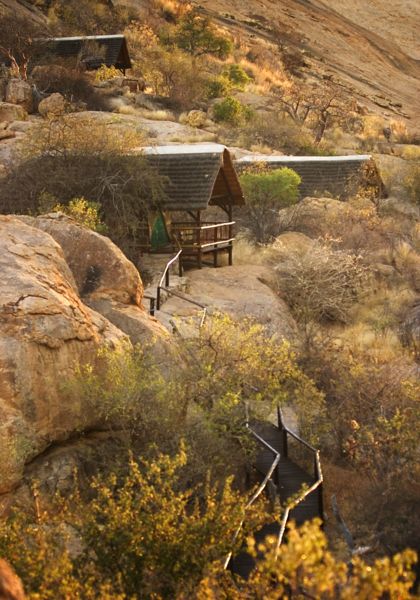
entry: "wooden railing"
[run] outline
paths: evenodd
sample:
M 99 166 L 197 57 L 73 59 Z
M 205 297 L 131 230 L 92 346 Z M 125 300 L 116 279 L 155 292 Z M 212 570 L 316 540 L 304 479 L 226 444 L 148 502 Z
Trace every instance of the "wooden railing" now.
M 277 482 L 276 471 L 281 458 L 280 452 L 278 452 L 255 431 L 251 428 L 249 420 L 249 412 L 248 405 L 246 405 L 246 419 L 245 426 L 254 438 L 262 445 L 273 454 L 273 462 L 263 480 L 245 506 L 244 513 L 232 540 L 232 548 L 236 543 L 237 539 L 243 527 L 246 517 L 246 513 L 248 510 L 260 496 L 270 483 L 275 487 Z M 230 551 L 223 564 L 225 570 L 228 568 L 233 555 L 233 550 Z
M 219 244 L 232 242 L 234 238 L 233 231 L 234 221 L 224 223 L 216 222 L 208 222 L 198 225 L 193 222 L 180 222 L 172 223 L 171 230 L 174 237 L 184 249 L 205 248 Z
M 318 513 L 323 521 L 323 476 L 320 458 L 320 452 L 315 448 L 292 431 L 285 425 L 281 409 L 278 405 L 277 410 L 278 426 L 281 437 L 281 453 L 284 458 L 290 458 L 289 436 L 297 442 L 300 447 L 306 449 L 312 456 L 313 475 L 315 480 L 313 484 L 307 489 L 302 492 L 291 504 L 286 507 L 283 517 L 277 544 L 276 553 L 278 552 L 291 511 L 299 504 L 303 502 L 310 494 L 317 493 L 318 507 Z M 295 457 L 292 458 L 296 461 Z
M 248 405 L 246 405 L 246 421 L 245 425 L 248 430 L 261 446 L 268 450 L 273 454 L 274 458 L 270 468 L 266 474 L 263 481 L 245 506 L 245 513 L 235 533 L 232 546 L 235 544 L 246 518 L 246 512 L 266 488 L 269 483 L 276 486 L 277 491 L 280 478 L 278 471 L 279 465 L 282 458 L 288 458 L 289 454 L 289 443 L 288 436 L 290 436 L 301 445 L 311 452 L 313 456 L 314 477 L 315 481 L 309 488 L 305 489 L 285 507 L 280 523 L 279 530 L 276 542 L 275 556 L 278 556 L 290 515 L 291 511 L 304 501 L 311 494 L 318 492 L 318 512 L 323 520 L 323 500 L 322 496 L 323 476 L 321 465 L 319 450 L 316 449 L 289 429 L 284 423 L 281 407 L 277 406 L 277 411 L 279 435 L 281 435 L 281 451 L 279 452 L 275 449 L 255 431 L 250 427 Z M 224 569 L 228 568 L 234 552 L 230 552 L 224 562 Z
M 202 316 L 200 322 L 200 329 L 203 325 L 207 315 L 207 307 L 178 291 L 170 289 L 170 269 L 178 260 L 179 276 L 182 276 L 183 272 L 181 257 L 183 251 L 181 248 L 167 263 L 157 286 L 156 300 L 153 296 L 146 296 L 150 301 L 150 313 L 153 317 L 155 310 L 159 311 L 161 309 L 162 301 L 162 291 L 169 295 L 175 296 L 202 309 Z

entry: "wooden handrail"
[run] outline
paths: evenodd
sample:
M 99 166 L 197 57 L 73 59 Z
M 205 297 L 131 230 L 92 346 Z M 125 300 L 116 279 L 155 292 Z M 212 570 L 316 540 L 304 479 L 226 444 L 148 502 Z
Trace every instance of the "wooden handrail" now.
M 224 226 L 231 226 L 235 224 L 235 221 L 226 222 L 214 223 L 203 225 L 196 225 L 191 222 L 172 223 L 171 228 L 176 229 L 182 228 L 194 230 L 203 230 L 220 228 Z
M 250 427 L 249 422 L 248 407 L 246 404 L 246 419 L 245 426 L 255 438 L 259 441 L 270 451 L 275 455 L 275 457 L 264 479 L 245 506 L 244 511 L 246 512 L 258 498 L 267 486 L 274 472 L 280 461 L 281 457 L 279 453 Z M 246 514 L 244 514 L 233 537 L 232 543 L 232 547 L 234 546 L 245 521 Z M 224 562 L 224 571 L 228 568 L 230 562 L 233 554 L 233 550 L 231 550 L 226 558 Z
M 321 465 L 319 450 L 316 449 L 289 429 L 284 423 L 281 408 L 277 406 L 279 433 L 285 432 L 286 436 L 290 435 L 314 453 L 315 457 L 315 475 L 317 478 L 315 482 L 288 506 L 286 506 L 280 525 L 279 532 L 276 543 L 275 558 L 277 559 L 284 536 L 290 513 L 295 507 L 301 503 L 312 493 L 321 487 L 323 483 L 323 475 Z M 275 459 L 272 464 L 262 483 L 257 490 L 258 494 L 254 494 L 245 507 L 246 511 L 263 491 L 271 479 L 274 470 L 279 463 L 282 455 L 275 449 L 250 427 L 249 422 L 249 413 L 248 404 L 246 404 L 246 421 L 245 426 L 251 433 L 261 444 L 275 455 Z M 245 514 L 237 530 L 233 539 L 232 547 L 236 541 L 245 520 Z M 224 562 L 224 569 L 228 568 L 232 555 L 233 549 Z M 320 490 L 319 508 L 321 515 L 323 510 L 322 503 L 322 490 Z M 287 457 L 287 436 L 286 443 L 283 454 Z

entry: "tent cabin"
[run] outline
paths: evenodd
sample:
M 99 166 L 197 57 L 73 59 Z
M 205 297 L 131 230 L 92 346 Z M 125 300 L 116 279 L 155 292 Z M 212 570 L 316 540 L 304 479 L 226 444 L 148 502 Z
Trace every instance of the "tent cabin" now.
M 345 199 L 354 194 L 361 187 L 373 189 L 379 197 L 384 197 L 385 189 L 376 165 L 371 155 L 321 156 L 248 155 L 243 157 L 235 162 L 235 166 L 239 172 L 254 164 L 265 163 L 268 168 L 273 169 L 288 167 L 294 170 L 301 177 L 300 192 L 300 197 L 329 195 L 339 199 Z
M 148 222 L 144 229 L 140 245 L 143 252 L 167 252 L 171 249 L 182 248 L 183 260 L 190 258 L 196 260 L 200 269 L 207 254 L 212 256 L 214 266 L 218 266 L 218 257 L 221 252 L 227 253 L 229 264 L 232 264 L 234 233 L 233 208 L 244 204 L 244 198 L 230 153 L 225 146 L 217 144 L 192 144 L 142 148 L 142 153 L 165 179 L 165 197 L 156 213 L 149 215 Z
M 125 74 L 126 70 L 131 68 L 132 65 L 125 36 L 121 34 L 114 35 L 79 36 L 71 37 L 58 37 L 47 39 L 47 48 L 50 53 L 63 59 L 76 59 L 83 64 L 89 70 L 94 70 L 99 69 L 103 63 L 108 67 L 115 67 Z

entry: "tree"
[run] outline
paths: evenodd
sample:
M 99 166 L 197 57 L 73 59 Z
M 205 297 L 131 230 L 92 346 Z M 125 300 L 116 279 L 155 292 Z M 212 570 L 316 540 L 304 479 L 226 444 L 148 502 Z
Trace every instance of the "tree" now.
M 46 36 L 46 28 L 41 26 L 40 24 L 26 17 L 16 14 L 7 13 L 0 17 L 0 54 L 6 62 L 10 64 L 11 71 L 14 76 L 26 80 L 30 69 L 32 65 L 41 54 L 43 44 L 40 40 Z
M 298 187 L 301 181 L 299 175 L 294 171 L 288 168 L 276 169 L 271 170 L 262 162 L 258 167 L 247 170 L 239 177 L 244 192 L 246 204 L 246 216 L 247 222 L 256 240 L 260 243 L 266 244 L 279 234 L 279 217 L 278 213 L 280 209 L 293 205 L 298 200 Z
M 208 17 L 201 16 L 196 11 L 192 10 L 182 19 L 175 32 L 174 41 L 178 47 L 195 57 L 210 54 L 222 59 L 226 58 L 232 52 L 232 42 L 226 37 L 218 33 Z
M 164 180 L 143 156 L 136 154 L 130 154 L 129 150 L 141 144 L 141 133 L 116 131 L 105 122 L 91 117 L 81 117 L 77 114 L 68 114 L 43 121 L 33 128 L 21 148 L 15 164 L 8 176 L 0 181 L 0 213 L 38 213 L 41 200 L 47 191 L 52 199 L 51 208 L 58 204 L 68 204 L 72 199 L 83 197 L 88 201 L 98 203 L 101 208 L 101 216 L 108 228 L 110 236 L 128 252 L 146 212 L 152 206 L 156 207 L 164 196 Z
M 326 130 L 335 124 L 343 124 L 349 117 L 354 107 L 352 101 L 345 96 L 342 88 L 332 81 L 325 82 L 321 85 L 313 86 L 294 80 L 290 85 L 283 87 L 278 92 L 278 99 L 282 110 L 297 123 L 301 125 L 306 124 L 314 131 L 314 140 L 317 145 L 322 141 Z
M 310 599 L 335 600 L 385 600 L 407 600 L 416 598 L 411 591 L 414 580 L 412 568 L 416 560 L 415 552 L 408 550 L 395 556 L 378 559 L 371 565 L 356 557 L 348 564 L 336 558 L 328 549 L 328 541 L 321 529 L 319 521 L 315 520 L 298 528 L 291 524 L 288 531 L 287 540 L 282 546 L 278 558 L 276 554 L 276 537 L 267 537 L 263 545 L 265 548 L 264 559 L 258 561 L 256 569 L 252 572 L 248 581 L 241 579 L 234 580 L 219 570 L 213 569 L 213 574 L 203 580 L 196 596 L 197 600 L 216 600 L 220 598 L 277 600 L 281 599 L 296 600 Z M 257 551 L 255 541 L 251 539 L 249 543 L 249 551 L 256 557 Z M 259 552 L 263 551 L 263 547 L 259 546 Z

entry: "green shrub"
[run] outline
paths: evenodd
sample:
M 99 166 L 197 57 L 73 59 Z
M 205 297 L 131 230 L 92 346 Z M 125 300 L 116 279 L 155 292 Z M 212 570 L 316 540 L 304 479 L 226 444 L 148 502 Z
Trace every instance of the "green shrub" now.
M 240 65 L 236 64 L 231 64 L 226 66 L 222 73 L 222 76 L 226 77 L 231 83 L 234 88 L 237 89 L 243 90 L 245 87 L 251 80 L 245 71 Z
M 52 207 L 52 212 L 62 212 L 73 218 L 79 223 L 99 233 L 104 234 L 107 232 L 107 226 L 102 222 L 100 214 L 101 208 L 100 204 L 97 202 L 90 202 L 82 197 L 72 199 L 67 206 L 59 204 Z
M 235 126 L 237 126 L 251 118 L 252 112 L 250 108 L 245 106 L 238 100 L 231 96 L 229 96 L 220 102 L 214 105 L 213 110 L 214 118 L 216 122 L 223 122 Z
M 301 181 L 299 175 L 294 171 L 288 168 L 270 170 L 262 163 L 258 167 L 247 170 L 240 177 L 241 184 L 244 192 L 246 204 L 246 216 L 245 223 L 259 243 L 267 243 L 277 236 L 280 232 L 279 210 L 288 206 L 295 204 L 298 198 L 298 187 Z
M 232 44 L 231 40 L 219 32 L 208 17 L 201 16 L 197 11 L 191 9 L 181 21 L 177 28 L 173 39 L 178 47 L 188 53 L 195 57 L 208 54 L 213 55 L 221 59 L 225 59 L 232 51 Z
M 219 76 L 209 80 L 206 87 L 207 89 L 207 98 L 212 99 L 228 96 L 232 89 L 231 82 L 227 78 L 222 76 Z

